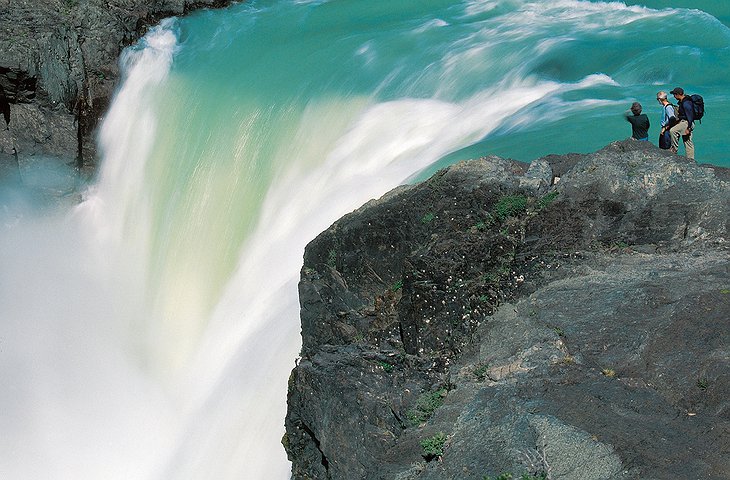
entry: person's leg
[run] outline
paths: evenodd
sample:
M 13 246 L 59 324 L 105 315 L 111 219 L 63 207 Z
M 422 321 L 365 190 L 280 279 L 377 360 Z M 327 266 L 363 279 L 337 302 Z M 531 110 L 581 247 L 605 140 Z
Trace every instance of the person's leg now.
M 670 129 L 671 143 L 671 151 L 677 154 L 679 146 L 679 138 L 682 133 L 687 129 L 688 123 L 686 120 L 682 120 Z
M 686 157 L 694 160 L 695 156 L 693 141 L 693 133 L 691 130 L 689 135 L 685 135 L 682 137 L 686 152 Z

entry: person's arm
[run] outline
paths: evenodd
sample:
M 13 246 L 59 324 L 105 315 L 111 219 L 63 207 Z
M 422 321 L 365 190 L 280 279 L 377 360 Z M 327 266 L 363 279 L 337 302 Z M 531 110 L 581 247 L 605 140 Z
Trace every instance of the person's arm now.
M 664 105 L 662 109 L 662 114 L 660 124 L 661 129 L 661 133 L 662 133 L 667 129 L 669 128 L 670 117 L 669 112 L 667 109 L 670 105 Z

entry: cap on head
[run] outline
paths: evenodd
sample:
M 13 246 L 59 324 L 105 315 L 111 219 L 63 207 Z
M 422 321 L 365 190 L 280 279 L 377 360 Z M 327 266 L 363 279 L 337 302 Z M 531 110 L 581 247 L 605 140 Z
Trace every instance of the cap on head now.
M 674 95 L 684 95 L 684 90 L 680 87 L 675 87 L 670 93 Z

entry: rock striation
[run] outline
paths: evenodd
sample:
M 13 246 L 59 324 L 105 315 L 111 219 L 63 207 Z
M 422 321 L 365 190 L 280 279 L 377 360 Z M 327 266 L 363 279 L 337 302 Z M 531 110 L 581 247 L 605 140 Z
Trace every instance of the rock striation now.
M 119 78 L 118 58 L 122 49 L 140 38 L 148 27 L 165 17 L 181 15 L 191 10 L 204 7 L 220 7 L 232 2 L 225 0 L 42 0 L 32 2 L 25 0 L 0 0 L 0 106 L 4 112 L 0 123 L 0 175 L 29 163 L 48 162 L 50 157 L 56 161 L 93 170 L 96 158 L 94 135 L 98 122 L 107 109 Z
M 398 188 L 337 221 L 307 246 L 299 285 L 303 344 L 301 356 L 290 377 L 284 446 L 293 465 L 293 479 L 465 479 L 506 478 L 506 474 L 533 479 L 730 479 L 730 186 L 727 169 L 699 165 L 639 141 L 614 142 L 596 153 L 543 157 L 528 166 L 494 156 L 453 165 L 421 183 Z

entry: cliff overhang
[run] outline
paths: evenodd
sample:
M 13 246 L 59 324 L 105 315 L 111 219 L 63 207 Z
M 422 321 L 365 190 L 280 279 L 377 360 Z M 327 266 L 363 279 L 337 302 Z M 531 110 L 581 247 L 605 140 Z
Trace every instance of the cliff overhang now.
M 730 259 L 728 237 L 730 222 L 730 186 L 726 169 L 699 165 L 640 141 L 616 142 L 593 154 L 552 155 L 525 165 L 493 156 L 455 164 L 421 183 L 398 188 L 337 221 L 307 246 L 299 285 L 303 344 L 302 356 L 290 378 L 284 445 L 293 464 L 294 479 L 482 479 L 508 473 L 550 479 L 721 478 L 730 470 L 730 369 Z

